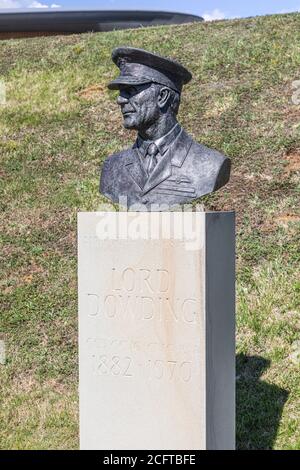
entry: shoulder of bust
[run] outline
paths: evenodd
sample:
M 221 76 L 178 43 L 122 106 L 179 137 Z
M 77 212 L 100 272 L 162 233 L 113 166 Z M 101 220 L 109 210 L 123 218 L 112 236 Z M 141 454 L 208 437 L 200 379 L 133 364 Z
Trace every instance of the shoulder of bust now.
M 194 171 L 195 179 L 199 179 L 199 183 L 203 184 L 203 175 L 206 175 L 205 182 L 205 189 L 203 194 L 212 192 L 223 186 L 228 182 L 230 174 L 231 162 L 229 158 L 216 150 L 208 147 L 193 140 L 189 153 L 189 162 Z
M 116 189 L 117 183 L 120 178 L 120 174 L 123 173 L 122 169 L 130 157 L 132 157 L 132 152 L 134 152 L 133 148 L 128 148 L 116 153 L 111 155 L 106 158 L 103 163 L 101 168 L 100 185 L 100 193 L 101 193 L 114 200 L 114 196 Z
M 121 151 L 108 156 L 104 161 L 103 164 L 103 166 L 110 166 L 118 163 L 120 160 L 121 159 L 131 156 L 133 151 L 133 147 L 122 150 Z
M 228 157 L 223 154 L 217 150 L 206 146 L 203 144 L 199 143 L 193 139 L 193 143 L 192 144 L 191 149 L 195 154 L 200 156 L 204 159 L 207 159 L 216 164 L 217 166 L 222 164 Z

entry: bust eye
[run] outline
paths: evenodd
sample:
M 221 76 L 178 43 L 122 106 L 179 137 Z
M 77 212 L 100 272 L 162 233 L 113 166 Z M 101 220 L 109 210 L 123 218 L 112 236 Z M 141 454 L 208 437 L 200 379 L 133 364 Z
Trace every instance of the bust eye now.
M 136 87 L 132 86 L 124 86 L 119 88 L 122 94 L 129 96 L 135 95 L 138 91 Z
M 139 90 L 135 87 L 133 85 L 131 88 L 130 86 L 129 93 L 130 95 L 134 95 L 138 93 Z

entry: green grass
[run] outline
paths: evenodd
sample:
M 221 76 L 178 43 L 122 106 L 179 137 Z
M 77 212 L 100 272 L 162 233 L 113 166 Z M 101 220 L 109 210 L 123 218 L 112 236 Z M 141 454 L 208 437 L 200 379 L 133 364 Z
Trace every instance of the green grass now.
M 300 13 L 238 20 L 103 33 L 4 41 L 0 42 L 0 79 L 6 83 L 7 103 L 0 106 L 1 210 L 2 258 L 0 335 L 7 345 L 7 364 L 0 366 L 0 449 L 74 449 L 78 447 L 78 404 L 76 255 L 76 212 L 86 210 L 96 210 L 104 199 L 97 193 L 100 168 L 105 157 L 131 143 L 134 137 L 122 128 L 121 118 L 115 102 L 116 93 L 107 90 L 105 85 L 117 72 L 110 59 L 111 48 L 124 44 L 145 48 L 178 59 L 192 71 L 194 78 L 184 89 L 179 117 L 182 124 L 198 141 L 224 152 L 232 159 L 233 169 L 230 183 L 220 191 L 203 199 L 207 209 L 236 210 L 237 218 L 237 448 L 300 449 L 300 406 L 299 391 L 300 341 L 299 211 L 300 129 L 300 105 L 293 103 L 293 82 L 300 79 Z

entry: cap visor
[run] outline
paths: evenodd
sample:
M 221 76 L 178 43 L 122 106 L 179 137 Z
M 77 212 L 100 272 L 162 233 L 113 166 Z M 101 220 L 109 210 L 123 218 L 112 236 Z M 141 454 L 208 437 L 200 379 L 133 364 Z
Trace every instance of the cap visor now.
M 141 78 L 130 76 L 119 76 L 119 77 L 112 81 L 107 85 L 109 89 L 114 90 L 119 89 L 120 84 L 121 85 L 140 85 L 148 83 L 152 83 L 150 82 L 153 81 L 147 78 Z

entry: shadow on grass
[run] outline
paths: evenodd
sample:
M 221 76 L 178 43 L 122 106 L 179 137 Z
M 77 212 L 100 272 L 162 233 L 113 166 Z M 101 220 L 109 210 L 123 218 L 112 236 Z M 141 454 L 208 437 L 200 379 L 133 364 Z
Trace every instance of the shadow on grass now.
M 288 397 L 288 392 L 284 389 L 260 380 L 260 377 L 263 373 L 270 365 L 271 361 L 262 357 L 256 356 L 247 356 L 243 354 L 238 354 L 236 360 L 237 377 L 236 390 L 236 429 L 237 433 L 236 440 L 236 445 L 237 449 L 272 449 L 275 441 L 284 405 Z

